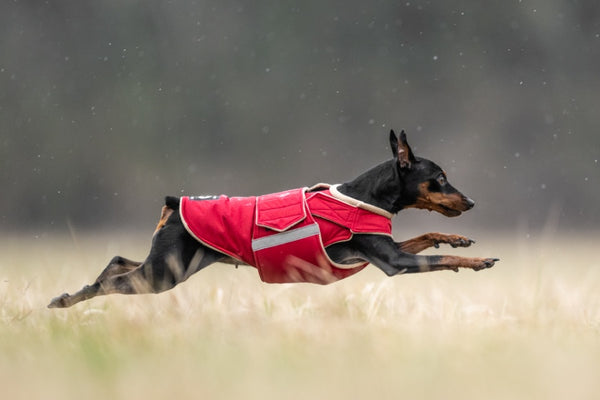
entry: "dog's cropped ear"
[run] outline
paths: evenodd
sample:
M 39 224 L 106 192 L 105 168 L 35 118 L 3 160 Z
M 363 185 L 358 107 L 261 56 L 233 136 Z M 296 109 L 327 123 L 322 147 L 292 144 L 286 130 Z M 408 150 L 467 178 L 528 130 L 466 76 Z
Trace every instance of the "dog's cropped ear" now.
M 398 158 L 398 162 L 401 168 L 405 168 L 409 169 L 413 166 L 411 165 L 417 161 L 407 141 L 406 135 L 404 130 L 401 131 L 399 141 L 398 140 L 393 130 L 392 130 L 390 134 L 390 143 L 394 152 L 394 156 Z
M 394 159 L 395 158 L 398 156 L 398 139 L 393 129 L 390 132 L 389 139 L 390 145 Z

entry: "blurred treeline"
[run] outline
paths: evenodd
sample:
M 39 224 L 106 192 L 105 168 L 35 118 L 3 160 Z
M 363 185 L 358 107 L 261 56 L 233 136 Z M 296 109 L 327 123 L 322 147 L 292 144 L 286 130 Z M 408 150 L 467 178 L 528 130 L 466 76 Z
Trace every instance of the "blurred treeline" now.
M 153 226 L 163 195 L 225 193 L 233 195 L 256 194 L 317 183 L 343 181 L 391 155 L 387 143 L 388 129 L 405 130 L 417 153 L 438 162 L 448 171 L 451 181 L 479 202 L 468 224 L 509 228 L 521 223 L 542 225 L 551 219 L 568 226 L 596 228 L 600 207 L 600 2 L 567 0 L 455 1 L 203 1 L 152 0 L 138 1 L 10 1 L 0 1 L 0 226 L 6 231 L 23 228 L 42 230 L 117 226 L 125 229 L 131 223 Z

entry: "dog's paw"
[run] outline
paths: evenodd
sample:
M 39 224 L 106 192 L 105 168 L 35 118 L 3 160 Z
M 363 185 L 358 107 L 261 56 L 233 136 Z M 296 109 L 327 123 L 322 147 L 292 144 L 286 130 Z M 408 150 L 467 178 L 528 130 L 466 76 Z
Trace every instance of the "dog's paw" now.
M 52 299 L 50 303 L 48 304 L 47 308 L 63 308 L 70 307 L 71 305 L 69 300 L 71 296 L 67 293 L 63 293 L 63 294 Z
M 497 262 L 501 259 L 495 258 L 485 258 L 483 259 L 479 259 L 475 266 L 474 265 L 473 270 L 478 271 L 484 269 L 490 268 L 494 266 L 496 261 Z
M 475 241 L 469 238 L 468 238 L 461 236 L 456 235 L 456 237 L 453 237 L 451 241 L 447 242 L 454 248 L 459 247 L 468 247 L 475 243 Z
M 448 244 L 454 248 L 459 247 L 469 247 L 470 245 L 475 243 L 475 241 L 466 237 L 459 235 L 451 235 L 441 234 L 441 235 L 433 239 L 435 248 L 439 248 L 439 244 L 442 243 Z

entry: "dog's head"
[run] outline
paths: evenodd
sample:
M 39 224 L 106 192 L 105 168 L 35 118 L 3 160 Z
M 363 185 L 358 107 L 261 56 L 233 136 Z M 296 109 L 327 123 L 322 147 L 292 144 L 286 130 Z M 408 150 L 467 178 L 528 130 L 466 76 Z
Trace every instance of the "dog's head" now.
M 436 211 L 446 216 L 451 217 L 459 216 L 463 212 L 469 210 L 474 206 L 474 201 L 464 195 L 452 186 L 447 180 L 446 174 L 438 165 L 431 161 L 420 157 L 415 157 L 406 139 L 406 134 L 402 130 L 399 139 L 392 129 L 390 133 L 390 144 L 399 173 L 400 178 L 403 182 L 402 207 L 407 208 L 411 207 Z

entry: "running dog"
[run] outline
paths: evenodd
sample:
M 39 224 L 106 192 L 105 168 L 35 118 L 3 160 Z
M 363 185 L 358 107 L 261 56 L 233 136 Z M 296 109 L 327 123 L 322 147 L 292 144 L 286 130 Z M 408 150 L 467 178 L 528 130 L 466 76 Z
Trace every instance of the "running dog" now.
M 468 268 L 476 271 L 492 267 L 499 258 L 471 258 L 447 255 L 416 255 L 425 249 L 445 244 L 455 247 L 467 247 L 475 242 L 463 236 L 438 233 L 429 233 L 401 242 L 394 242 L 391 232 L 391 217 L 407 207 L 436 211 L 448 217 L 455 217 L 474 207 L 474 201 L 462 194 L 449 183 L 445 172 L 432 161 L 414 156 L 403 130 L 399 137 L 391 130 L 389 139 L 393 158 L 376 166 L 349 182 L 338 185 L 323 184 L 255 197 L 199 196 L 167 197 L 153 239 L 149 255 L 144 262 L 135 262 L 119 256 L 114 257 L 94 282 L 71 295 L 66 293 L 51 300 L 48 308 L 64 308 L 97 296 L 116 293 L 125 294 L 158 293 L 172 288 L 212 263 L 246 264 L 256 267 L 262 281 L 270 283 L 287 283 L 302 282 L 329 284 L 357 273 L 370 263 L 389 275 Z

